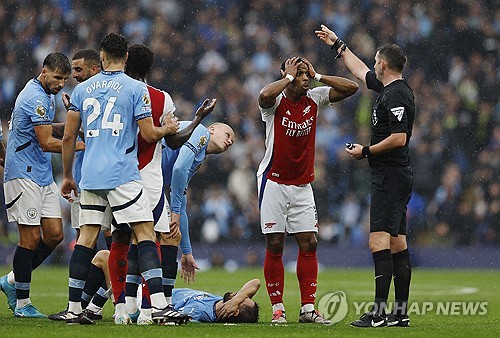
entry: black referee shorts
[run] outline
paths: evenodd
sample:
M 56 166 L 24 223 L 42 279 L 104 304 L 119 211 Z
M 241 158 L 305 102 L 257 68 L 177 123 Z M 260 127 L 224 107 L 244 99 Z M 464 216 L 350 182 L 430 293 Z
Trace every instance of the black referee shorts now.
M 372 181 L 371 190 L 370 227 L 370 232 L 377 232 L 382 231 L 387 232 L 392 236 L 397 237 L 399 234 L 406 235 L 406 215 L 407 205 L 410 199 L 411 195 L 413 179 L 413 171 L 411 167 L 389 167 L 373 168 L 371 176 Z

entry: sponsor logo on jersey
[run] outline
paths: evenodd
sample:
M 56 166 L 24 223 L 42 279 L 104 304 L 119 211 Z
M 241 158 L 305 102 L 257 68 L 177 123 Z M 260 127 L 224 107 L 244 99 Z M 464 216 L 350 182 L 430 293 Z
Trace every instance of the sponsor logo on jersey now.
M 285 114 L 291 116 L 291 114 L 289 110 L 287 110 Z
M 395 107 L 390 109 L 392 113 L 398 120 L 399 121 L 401 121 L 404 113 L 405 109 L 404 107 Z
M 277 223 L 275 222 L 267 222 L 269 223 L 265 223 L 265 225 L 264 229 L 270 229 Z
M 46 116 L 46 109 L 42 106 L 44 105 L 38 105 L 36 108 L 36 114 L 43 118 L 44 117 Z

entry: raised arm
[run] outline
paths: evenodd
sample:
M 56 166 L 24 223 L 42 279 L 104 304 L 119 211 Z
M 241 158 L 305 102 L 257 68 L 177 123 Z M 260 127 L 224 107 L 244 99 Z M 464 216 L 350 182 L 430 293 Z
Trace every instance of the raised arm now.
M 265 109 L 270 108 L 274 105 L 279 94 L 293 81 L 297 74 L 298 67 L 302 62 L 296 57 L 286 60 L 285 65 L 285 70 L 281 72 L 282 78 L 265 86 L 260 92 L 259 97 L 259 106 Z
M 323 83 L 331 87 L 330 89 L 329 98 L 330 102 L 336 102 L 348 97 L 356 93 L 359 87 L 357 83 L 353 81 L 346 78 L 336 76 L 324 75 L 316 73 L 312 64 L 308 60 L 303 58 L 303 62 L 308 65 L 309 73 L 310 77 L 314 78 Z
M 323 42 L 329 46 L 333 46 L 337 42 L 338 47 L 337 49 L 337 53 L 341 53 L 344 62 L 346 66 L 352 74 L 366 85 L 366 73 L 370 71 L 366 64 L 361 60 L 346 46 L 343 48 L 337 35 L 325 25 L 321 25 L 321 30 L 316 30 L 315 33 Z
M 216 104 L 217 100 L 213 98 L 210 102 L 209 99 L 205 99 L 196 112 L 195 117 L 191 123 L 185 128 L 173 135 L 166 135 L 164 138 L 168 146 L 172 149 L 177 149 L 183 145 L 189 138 L 192 134 L 195 129 L 202 121 L 202 120 L 212 112 Z

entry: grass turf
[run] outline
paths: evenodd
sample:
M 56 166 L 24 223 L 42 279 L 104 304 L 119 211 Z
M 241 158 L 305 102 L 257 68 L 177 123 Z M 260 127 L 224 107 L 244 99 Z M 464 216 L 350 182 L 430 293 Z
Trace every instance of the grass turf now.
M 241 269 L 233 273 L 215 269 L 198 273 L 196 282 L 190 287 L 222 295 L 227 291 L 235 291 L 249 279 L 260 278 L 262 285 L 254 299 L 261 305 L 260 322 L 256 324 L 225 325 L 221 324 L 190 324 L 182 326 L 115 326 L 111 317 L 113 310 L 111 303 L 107 303 L 104 309 L 104 319 L 94 326 L 67 326 L 62 322 L 54 322 L 47 319 L 15 319 L 6 305 L 6 297 L 0 294 L 0 337 L 131 337 L 145 334 L 149 338 L 170 335 L 177 337 L 234 337 L 238 336 L 257 337 L 269 336 L 304 337 L 324 337 L 331 334 L 340 337 L 386 337 L 390 335 L 418 337 L 500 337 L 500 271 L 478 270 L 444 270 L 414 269 L 409 303 L 415 303 L 414 311 L 423 309 L 424 302 L 433 303 L 434 309 L 422 314 L 411 314 L 411 328 L 395 328 L 360 329 L 350 327 L 349 323 L 359 317 L 352 302 L 367 302 L 373 299 L 373 273 L 371 269 L 328 269 L 320 271 L 318 282 L 317 302 L 323 295 L 341 290 L 346 293 L 350 311 L 343 320 L 331 326 L 298 323 L 299 303 L 300 295 L 295 274 L 291 272 L 286 273 L 284 300 L 289 323 L 285 326 L 271 326 L 269 323 L 272 313 L 266 292 L 261 269 Z M 67 301 L 67 267 L 41 267 L 33 273 L 31 298 L 34 305 L 41 311 L 47 314 L 58 312 L 65 308 Z M 460 302 L 487 302 L 487 315 L 437 315 L 436 310 L 438 302 L 454 302 L 459 309 L 455 312 L 462 313 Z M 176 287 L 189 287 L 182 281 L 177 280 Z M 2 267 L 0 271 L 1 275 L 9 272 L 8 267 Z

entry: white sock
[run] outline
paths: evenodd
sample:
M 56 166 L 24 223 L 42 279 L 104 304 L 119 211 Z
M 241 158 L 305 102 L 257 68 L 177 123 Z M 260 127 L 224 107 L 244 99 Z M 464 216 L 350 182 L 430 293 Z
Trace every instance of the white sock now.
M 124 303 L 117 303 L 115 306 L 115 317 L 121 315 L 128 315 L 127 312 L 126 307 Z
M 302 313 L 314 311 L 314 304 L 306 304 L 302 306 L 301 311 Z
M 17 299 L 16 306 L 19 309 L 31 303 L 30 298 L 25 298 L 27 299 Z
M 156 308 L 157 309 L 164 309 L 167 305 L 163 292 L 160 292 L 150 295 L 151 302 L 151 306 Z
M 141 318 L 142 317 L 150 318 L 151 316 L 151 308 L 149 308 L 145 309 L 141 308 L 140 311 Z
M 15 277 L 13 271 L 10 271 L 7 275 L 7 282 L 12 285 L 15 283 Z
M 69 311 L 76 315 L 80 314 L 82 311 L 81 302 L 79 302 L 69 301 L 68 307 L 68 311 Z
M 93 303 L 91 301 L 87 307 L 87 309 L 95 313 L 99 313 L 101 310 L 102 312 L 102 308 L 101 308 L 97 306 Z
M 277 303 L 273 305 L 272 304 L 273 312 L 274 312 L 278 310 L 285 311 L 284 304 L 282 303 Z
M 167 304 L 170 304 L 168 305 L 172 304 L 172 297 L 171 296 L 169 297 L 165 297 Z
M 126 296 L 125 298 L 125 302 L 127 313 L 132 314 L 133 314 L 138 310 L 137 303 L 137 299 L 136 297 Z

